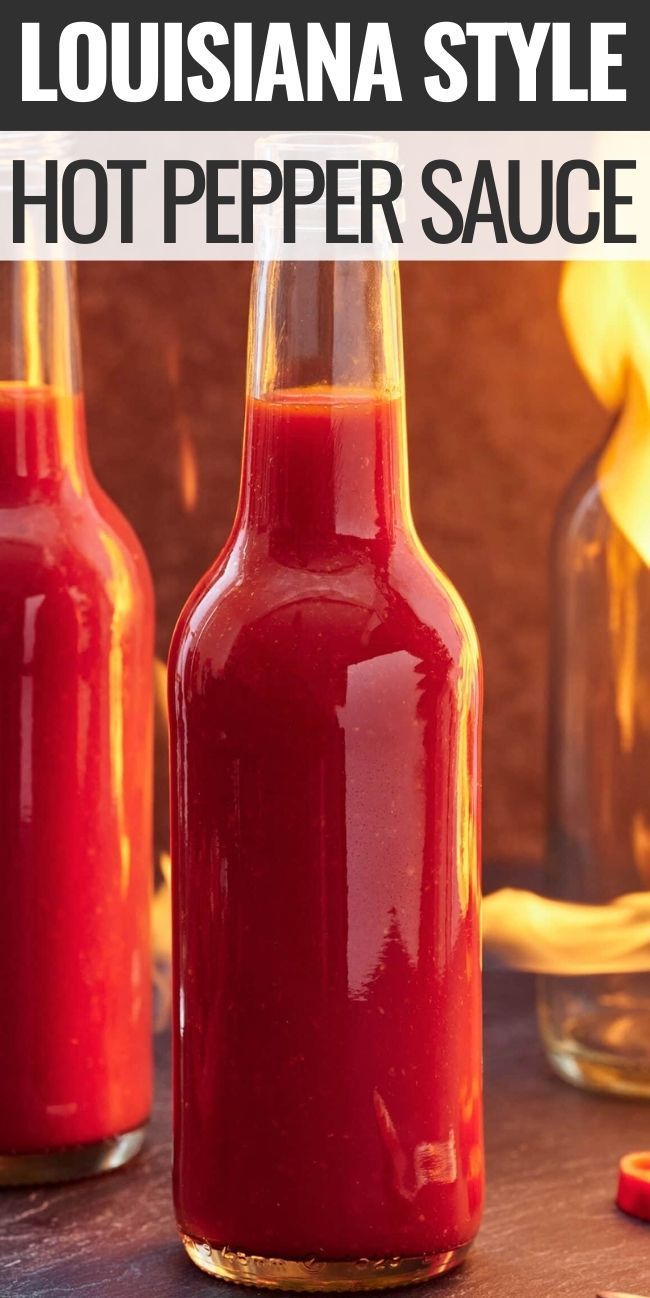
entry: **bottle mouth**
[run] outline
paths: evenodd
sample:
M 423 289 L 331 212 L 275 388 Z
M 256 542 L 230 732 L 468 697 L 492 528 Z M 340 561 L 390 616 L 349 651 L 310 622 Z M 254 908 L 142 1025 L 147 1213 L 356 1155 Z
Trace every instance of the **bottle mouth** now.
M 358 196 L 360 192 L 360 169 L 351 165 L 365 161 L 383 161 L 397 164 L 399 153 L 396 141 L 368 133 L 332 132 L 299 132 L 274 134 L 258 138 L 255 147 L 255 160 L 270 162 L 282 168 L 286 162 L 297 163 L 308 160 L 323 168 L 328 160 L 337 161 L 348 164 L 348 170 L 342 169 L 339 181 L 339 193 Z M 311 177 L 306 170 L 296 176 L 296 192 L 302 197 L 311 191 Z M 324 206 L 324 198 L 318 202 Z
M 312 163 L 324 171 L 328 160 L 344 164 L 337 173 L 336 188 L 341 200 L 338 222 L 341 233 L 348 233 L 358 228 L 361 193 L 361 169 L 359 164 L 365 161 L 382 162 L 399 165 L 399 148 L 396 140 L 373 133 L 337 131 L 327 132 L 304 132 L 275 133 L 258 138 L 255 144 L 255 161 L 272 163 L 282 169 L 286 163 Z M 327 208 L 325 193 L 315 201 L 308 201 L 314 185 L 314 178 L 311 169 L 297 166 L 295 180 L 295 194 L 300 201 L 296 213 L 296 236 L 305 240 L 325 233 Z M 282 201 L 261 210 L 260 231 L 263 236 L 278 231 L 282 223 Z M 255 176 L 255 194 L 262 197 L 268 190 L 268 180 L 265 175 Z M 395 204 L 400 224 L 404 218 L 404 201 L 401 196 Z M 386 237 L 380 234 L 377 238 L 377 245 L 385 256 L 387 242 Z

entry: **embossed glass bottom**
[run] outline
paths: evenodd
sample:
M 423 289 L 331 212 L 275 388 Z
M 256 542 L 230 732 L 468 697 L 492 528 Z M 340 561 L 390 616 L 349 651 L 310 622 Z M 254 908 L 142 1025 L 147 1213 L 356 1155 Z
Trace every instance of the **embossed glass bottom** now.
M 183 1243 L 190 1258 L 200 1269 L 216 1278 L 254 1287 L 293 1291 L 356 1291 L 391 1288 L 419 1283 L 446 1273 L 463 1262 L 469 1252 L 470 1244 L 446 1252 L 425 1254 L 416 1257 L 325 1261 L 317 1259 L 293 1260 L 252 1255 L 226 1248 L 218 1248 L 206 1242 L 182 1234 Z
M 119 1168 L 135 1157 L 142 1147 L 146 1131 L 146 1123 L 138 1128 L 98 1142 L 32 1154 L 0 1154 L 0 1186 L 23 1186 L 47 1184 L 76 1180 Z

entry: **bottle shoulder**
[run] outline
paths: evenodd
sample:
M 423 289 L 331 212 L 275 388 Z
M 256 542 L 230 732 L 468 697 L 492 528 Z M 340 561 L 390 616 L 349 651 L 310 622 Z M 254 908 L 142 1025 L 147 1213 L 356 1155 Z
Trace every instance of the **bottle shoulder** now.
M 35 588 L 70 587 L 80 591 L 104 587 L 109 598 L 119 599 L 124 604 L 137 601 L 146 606 L 153 605 L 153 587 L 149 567 L 142 545 L 124 515 L 93 479 L 82 494 L 67 484 L 55 493 L 38 495 L 7 507 L 0 504 L 0 589 L 7 589 L 20 582 Z
M 109 538 L 127 565 L 134 579 L 153 600 L 153 581 L 149 564 L 143 545 L 137 533 L 127 517 L 94 478 L 90 492 L 95 519 L 99 521 L 101 535 L 105 542 Z
M 474 626 L 460 596 L 419 545 L 409 538 L 381 551 L 363 550 L 327 564 L 292 567 L 269 560 L 249 566 L 236 549 L 227 549 L 191 595 L 176 626 L 170 653 L 172 675 L 207 663 L 217 671 L 236 654 L 259 655 L 260 660 L 291 660 L 326 653 L 351 663 L 367 657 L 405 652 L 419 661 L 458 666 L 480 677 L 480 655 Z

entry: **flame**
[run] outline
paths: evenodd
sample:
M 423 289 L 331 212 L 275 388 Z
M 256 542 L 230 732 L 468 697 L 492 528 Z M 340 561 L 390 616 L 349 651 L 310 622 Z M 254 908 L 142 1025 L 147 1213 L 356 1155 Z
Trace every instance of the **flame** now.
M 613 413 L 620 412 L 615 432 L 608 442 L 599 460 L 597 474 L 602 499 L 611 517 L 646 566 L 650 566 L 650 403 L 650 262 L 585 262 L 571 264 L 565 269 L 560 294 L 560 308 L 566 330 L 577 360 L 601 403 Z
M 198 498 L 198 464 L 194 444 L 186 418 L 179 414 L 177 421 L 179 444 L 179 474 L 181 499 L 184 510 L 188 513 L 194 512 Z
M 154 994 L 154 1027 L 157 1032 L 168 1026 L 171 1009 L 171 858 L 168 850 L 159 850 L 157 858 L 156 885 L 152 899 L 151 930 Z M 167 720 L 167 670 L 164 662 L 157 657 L 154 661 L 154 690 L 157 733 L 166 730 Z
M 159 857 L 159 865 L 161 877 L 161 882 L 154 892 L 152 904 L 151 928 L 154 959 L 168 960 L 171 950 L 171 860 L 169 852 L 162 852 Z
M 166 724 L 168 712 L 167 701 L 167 668 L 165 663 L 161 659 L 156 657 L 154 661 L 154 690 L 155 704 Z
M 650 971 L 650 893 L 636 893 L 622 896 L 605 905 L 584 905 L 546 899 L 526 890 L 505 888 L 486 897 L 483 906 L 483 936 L 486 949 L 502 963 L 514 969 L 540 974 L 573 975 L 620 974 Z
M 179 487 L 182 506 L 186 513 L 194 513 L 198 500 L 198 465 L 196 451 L 188 418 L 181 408 L 179 403 L 181 362 L 179 343 L 177 337 L 168 341 L 166 352 L 166 370 L 172 393 L 178 442 Z
M 172 989 L 171 984 L 171 859 L 168 853 L 160 853 L 159 864 L 162 879 L 153 896 L 151 918 L 151 926 L 153 961 L 154 1007 L 154 1030 L 159 1031 L 165 1028 L 170 1022 Z

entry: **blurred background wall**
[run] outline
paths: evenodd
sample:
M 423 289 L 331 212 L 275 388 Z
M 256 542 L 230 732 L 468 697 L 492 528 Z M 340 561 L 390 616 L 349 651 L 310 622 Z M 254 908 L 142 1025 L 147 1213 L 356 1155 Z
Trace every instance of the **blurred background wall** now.
M 425 545 L 461 591 L 473 615 L 483 647 L 486 679 L 485 782 L 485 858 L 539 859 L 543 850 L 547 620 L 547 557 L 552 520 L 565 483 L 606 434 L 607 417 L 590 394 L 571 357 L 556 312 L 559 267 L 552 263 L 405 264 L 402 273 L 412 495 L 415 517 Z M 240 264 L 119 264 L 85 264 L 80 267 L 81 313 L 91 452 L 99 478 L 133 523 L 146 548 L 154 574 L 158 605 L 158 653 L 165 658 L 172 628 L 183 601 L 228 535 L 236 499 L 240 466 L 249 268 Z

